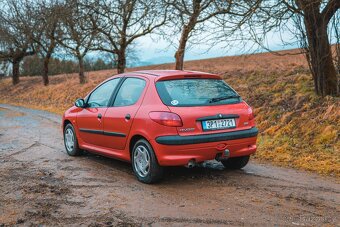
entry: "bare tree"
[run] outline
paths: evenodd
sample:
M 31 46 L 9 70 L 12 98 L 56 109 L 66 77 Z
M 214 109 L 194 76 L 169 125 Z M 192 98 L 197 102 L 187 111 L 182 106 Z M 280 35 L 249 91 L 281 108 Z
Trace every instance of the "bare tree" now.
M 99 37 L 95 50 L 107 52 L 117 56 L 117 73 L 124 73 L 126 66 L 126 53 L 129 46 L 137 40 L 137 39 L 150 33 L 164 24 L 166 20 L 166 9 L 160 0 L 94 0 L 91 14 L 97 17 L 93 22 L 95 26 L 94 29 L 98 31 Z
M 39 12 L 37 20 L 39 21 L 40 30 L 41 32 L 35 34 L 34 38 L 34 42 L 38 45 L 40 50 L 39 53 L 43 58 L 43 67 L 42 72 L 43 82 L 46 87 L 49 83 L 49 79 L 48 77 L 49 71 L 49 63 L 51 58 L 54 51 L 57 46 L 57 40 L 60 35 L 60 19 L 63 14 L 63 9 L 62 5 L 60 5 L 59 1 L 52 0 L 47 2 L 43 0 L 37 3 L 38 10 Z
M 36 18 L 36 11 L 34 8 L 34 2 L 29 0 L 2 0 L 2 6 L 0 9 L 0 61 L 7 61 L 12 63 L 12 81 L 13 85 L 19 83 L 20 64 L 24 57 L 35 54 L 36 52 L 33 43 L 33 32 L 38 32 L 39 28 Z
M 233 6 L 233 1 L 205 0 L 183 0 L 179 1 L 173 0 L 165 0 L 167 5 L 170 7 L 169 10 L 171 13 L 170 22 L 169 26 L 166 28 L 175 33 L 180 33 L 180 37 L 176 52 L 175 54 L 176 64 L 175 68 L 178 70 L 182 70 L 184 65 L 184 58 L 185 52 L 189 38 L 193 36 L 198 35 L 202 36 L 203 31 L 208 29 L 209 25 L 208 21 L 219 15 L 224 14 L 230 13 Z M 169 31 L 164 34 L 169 38 Z M 197 33 L 195 35 L 195 31 L 200 31 Z
M 73 55 L 77 58 L 79 66 L 79 80 L 81 84 L 85 83 L 86 81 L 84 73 L 84 58 L 91 48 L 96 37 L 96 31 L 92 29 L 94 28 L 92 23 L 95 19 L 92 14 L 90 18 L 89 8 L 84 6 L 83 2 L 76 0 L 70 0 L 65 4 L 64 8 L 62 20 L 62 35 L 58 42 L 69 51 Z
M 324 96 L 328 95 L 339 96 L 339 85 L 337 73 L 333 60 L 329 33 L 331 21 L 334 16 L 339 17 L 340 0 L 280 0 L 268 1 L 262 0 L 261 6 L 257 10 L 256 14 L 248 23 L 250 26 L 250 32 L 255 40 L 263 46 L 268 48 L 265 43 L 267 34 L 272 31 L 289 32 L 293 35 L 305 54 L 309 63 L 314 82 L 315 92 L 319 95 Z M 338 35 L 340 26 L 338 24 L 332 27 Z M 285 44 L 292 44 L 289 41 L 283 40 Z

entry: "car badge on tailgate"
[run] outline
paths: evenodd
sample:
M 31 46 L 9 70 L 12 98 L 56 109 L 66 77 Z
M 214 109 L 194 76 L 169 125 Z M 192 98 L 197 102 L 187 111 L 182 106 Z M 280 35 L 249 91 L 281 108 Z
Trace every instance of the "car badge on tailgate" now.
M 194 131 L 196 129 L 194 128 L 181 128 L 183 129 L 179 129 L 179 131 L 184 132 Z

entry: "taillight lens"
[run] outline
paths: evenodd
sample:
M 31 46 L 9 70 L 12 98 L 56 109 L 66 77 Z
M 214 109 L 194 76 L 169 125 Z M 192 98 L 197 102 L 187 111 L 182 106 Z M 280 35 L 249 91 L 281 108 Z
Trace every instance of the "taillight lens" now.
M 250 108 L 249 106 L 248 111 L 249 120 L 253 120 L 254 119 L 254 115 L 253 111 L 251 107 Z
M 182 120 L 181 119 L 177 114 L 169 112 L 150 112 L 149 115 L 150 118 L 154 121 L 162 125 L 173 127 L 179 127 L 183 126 Z

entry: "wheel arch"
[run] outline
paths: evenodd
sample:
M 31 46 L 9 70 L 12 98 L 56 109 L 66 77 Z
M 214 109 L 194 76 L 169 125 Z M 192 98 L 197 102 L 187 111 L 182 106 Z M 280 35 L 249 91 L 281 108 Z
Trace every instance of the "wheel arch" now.
M 71 124 L 73 126 L 72 122 L 68 119 L 65 119 L 63 122 L 63 131 L 64 131 L 67 124 Z
M 149 141 L 146 137 L 140 134 L 136 134 L 132 136 L 129 141 L 129 153 L 131 161 L 132 159 L 132 150 L 134 145 L 137 141 L 141 139 L 146 139 L 144 140 Z

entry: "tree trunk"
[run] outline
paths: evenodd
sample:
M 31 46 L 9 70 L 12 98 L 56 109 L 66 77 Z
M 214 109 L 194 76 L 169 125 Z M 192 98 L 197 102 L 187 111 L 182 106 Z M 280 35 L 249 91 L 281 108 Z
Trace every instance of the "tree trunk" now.
M 185 41 L 181 41 L 180 44 L 181 47 L 178 48 L 175 54 L 176 63 L 175 64 L 175 69 L 178 70 L 183 70 L 184 66 L 184 61 L 185 49 L 186 43 L 183 42 Z M 183 47 L 184 45 L 184 49 Z
M 20 79 L 19 80 L 20 69 L 20 65 L 21 59 L 13 59 L 12 68 L 12 84 L 15 85 L 19 83 Z
M 117 61 L 118 61 L 117 66 L 117 73 L 120 74 L 125 72 L 126 64 L 126 55 L 125 51 L 126 52 L 124 48 L 120 50 L 118 54 L 118 58 Z
M 340 74 L 340 37 L 339 35 L 339 40 L 337 44 L 335 44 L 336 52 L 336 61 L 335 59 L 336 65 L 337 73 Z
M 86 82 L 84 72 L 84 68 L 83 59 L 82 57 L 78 57 L 79 69 L 79 80 L 80 84 L 84 84 Z
M 184 66 L 184 58 L 186 46 L 188 38 L 190 31 L 189 27 L 186 24 L 183 29 L 179 43 L 179 46 L 175 54 L 176 63 L 175 68 L 177 70 L 183 70 Z
M 43 81 L 43 82 L 46 87 L 49 83 L 49 79 L 48 75 L 49 71 L 49 67 L 48 67 L 50 59 L 50 55 L 48 55 L 44 58 L 43 71 L 43 75 L 42 73 Z
M 339 95 L 339 88 L 337 75 L 333 60 L 331 48 L 328 38 L 327 24 L 317 9 L 317 10 L 313 8 L 309 9 L 305 9 L 305 13 L 304 22 L 306 27 L 306 31 L 308 42 L 308 60 L 310 61 L 311 69 L 314 81 L 315 90 L 318 95 L 324 96 L 328 95 L 337 96 Z
M 188 39 L 191 32 L 197 24 L 197 20 L 201 12 L 201 0 L 194 0 L 193 3 L 193 12 L 191 16 L 190 17 L 188 24 L 184 25 L 183 28 L 180 39 L 178 48 L 175 54 L 176 63 L 175 68 L 177 70 L 183 70 L 184 66 L 184 59 L 185 51 Z

